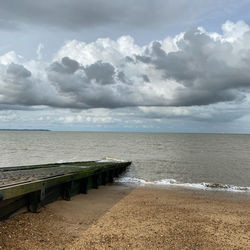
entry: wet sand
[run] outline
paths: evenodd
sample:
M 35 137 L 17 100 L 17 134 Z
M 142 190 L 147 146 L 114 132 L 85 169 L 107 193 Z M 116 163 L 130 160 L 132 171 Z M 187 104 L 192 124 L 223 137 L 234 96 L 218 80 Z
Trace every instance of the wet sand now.
M 0 249 L 106 249 L 110 248 L 117 249 L 243 249 L 249 249 L 250 243 L 250 203 L 249 196 L 227 192 L 202 191 L 183 189 L 166 189 L 147 187 L 136 188 L 131 186 L 121 185 L 110 185 L 94 190 L 90 190 L 88 195 L 76 195 L 70 202 L 64 201 L 58 201 L 43 208 L 40 213 L 36 214 L 27 213 L 16 216 L 8 220 L 0 222 Z

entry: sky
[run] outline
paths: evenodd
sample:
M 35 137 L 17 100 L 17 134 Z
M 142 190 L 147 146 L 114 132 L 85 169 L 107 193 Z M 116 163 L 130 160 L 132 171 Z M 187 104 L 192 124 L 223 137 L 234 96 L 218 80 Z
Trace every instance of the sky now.
M 41 1 L 21 0 L 0 1 L 0 129 L 48 129 L 62 131 L 102 131 L 224 133 L 250 133 L 250 0 L 212 0 L 208 1 L 196 0 L 115 0 L 45 0 Z

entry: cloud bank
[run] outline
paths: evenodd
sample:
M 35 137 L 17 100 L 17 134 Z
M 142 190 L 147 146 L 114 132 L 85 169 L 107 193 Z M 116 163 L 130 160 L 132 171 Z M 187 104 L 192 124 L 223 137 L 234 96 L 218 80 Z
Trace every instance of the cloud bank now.
M 175 2 L 168 0 L 126 0 L 128 1 L 120 0 L 83 0 L 46 0 L 40 1 L 20 0 L 12 0 L 10 1 L 1 1 L 0 16 L 0 29 L 16 29 L 21 28 L 24 24 L 42 25 L 49 27 L 59 27 L 73 30 L 113 24 L 113 25 L 146 27 L 162 23 L 169 24 L 176 22 L 180 22 L 180 18 L 185 22 L 191 22 L 199 18 L 199 17 L 215 7 L 220 9 L 228 0 L 223 0 L 220 5 L 214 0 L 207 2 L 202 2 L 198 0 L 193 0 L 191 5 L 189 0 L 179 0 Z M 229 1 L 234 3 L 234 0 Z
M 102 39 L 89 43 L 73 40 L 66 43 L 57 53 L 51 62 L 42 61 L 42 50 L 39 50 L 38 60 L 27 61 L 12 51 L 0 57 L 0 109 L 12 110 L 45 106 L 56 108 L 84 109 L 105 108 L 110 109 L 128 107 L 189 107 L 204 106 L 221 103 L 227 103 L 233 105 L 247 103 L 249 98 L 250 82 L 250 27 L 242 21 L 235 23 L 228 21 L 222 26 L 222 33 L 210 33 L 201 28 L 193 28 L 172 38 L 168 37 L 161 41 L 154 41 L 143 47 L 138 46 L 130 36 L 123 36 L 116 40 L 112 40 L 108 38 Z

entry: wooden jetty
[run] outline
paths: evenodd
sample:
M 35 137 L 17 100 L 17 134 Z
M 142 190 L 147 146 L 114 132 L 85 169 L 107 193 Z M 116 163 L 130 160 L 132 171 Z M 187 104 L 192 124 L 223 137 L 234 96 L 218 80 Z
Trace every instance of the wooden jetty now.
M 35 165 L 0 168 L 0 220 L 7 218 L 21 208 L 26 208 L 31 212 L 37 212 L 40 207 L 59 199 L 70 200 L 70 197 L 79 193 L 86 194 L 88 189 L 94 188 L 98 188 L 99 185 L 104 185 L 109 182 L 113 182 L 113 178 L 116 177 L 124 171 L 132 162 L 128 162 L 113 160 L 105 160 L 103 161 L 94 161 L 59 163 L 53 164 Z

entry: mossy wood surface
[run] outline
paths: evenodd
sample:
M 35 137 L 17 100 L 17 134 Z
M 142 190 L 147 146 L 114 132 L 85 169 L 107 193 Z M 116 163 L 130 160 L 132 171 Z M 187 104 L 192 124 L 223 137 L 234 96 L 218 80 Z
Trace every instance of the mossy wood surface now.
M 126 169 L 132 162 L 111 161 L 109 162 L 99 162 L 89 161 L 87 162 L 75 162 L 55 164 L 36 165 L 15 167 L 0 168 L 0 219 L 6 218 L 21 207 L 26 206 L 30 212 L 35 212 L 38 210 L 39 206 L 47 204 L 61 198 L 69 201 L 71 196 L 80 193 L 86 194 L 88 189 L 94 188 L 98 188 L 99 185 L 104 185 L 109 182 L 112 182 L 114 177 L 116 177 Z

